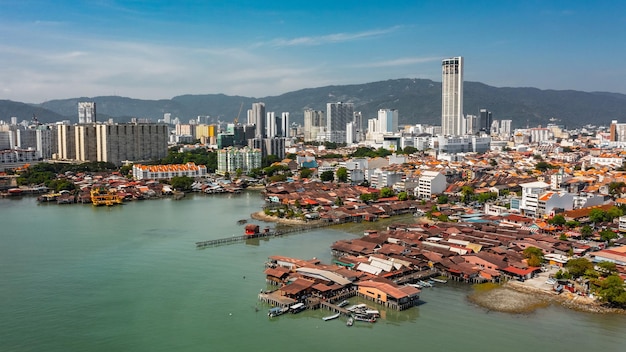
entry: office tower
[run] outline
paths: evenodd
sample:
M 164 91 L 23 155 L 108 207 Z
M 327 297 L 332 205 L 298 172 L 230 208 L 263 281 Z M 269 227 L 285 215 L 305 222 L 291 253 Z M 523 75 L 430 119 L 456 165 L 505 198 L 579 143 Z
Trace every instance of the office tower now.
M 79 124 L 94 123 L 96 122 L 96 102 L 78 102 L 78 120 Z
M 171 113 L 164 113 L 164 120 L 163 118 L 164 123 L 169 124 L 171 123 Z
M 462 129 L 463 119 L 463 57 L 454 57 L 442 60 L 442 134 L 457 136 L 465 133 Z
M 490 134 L 490 130 L 493 122 L 492 112 L 491 112 L 486 109 L 480 109 L 480 119 L 481 129 L 482 129 L 488 134 Z
M 507 137 L 511 135 L 511 128 L 512 120 L 501 120 L 500 123 L 501 127 L 500 128 L 500 135 Z
M 283 137 L 290 137 L 289 128 L 290 128 L 289 121 L 289 117 L 290 113 L 288 112 L 282 112 L 281 117 L 281 121 L 280 136 Z
M 394 109 L 380 109 L 378 112 L 378 128 L 377 132 L 388 133 L 394 133 L 398 131 L 398 110 Z
M 265 135 L 268 139 L 269 138 L 277 137 L 279 132 L 278 128 L 279 128 L 280 124 L 276 116 L 275 112 L 267 112 L 266 115 L 266 131 Z
M 354 122 L 357 133 L 359 133 L 363 132 L 363 119 L 362 112 L 358 111 L 359 112 L 354 112 Z
M 265 121 L 266 119 L 265 104 L 261 102 L 257 102 L 252 104 L 252 108 L 249 114 L 249 120 L 256 126 L 255 133 L 255 137 L 262 138 L 266 136 L 266 125 Z
M 303 133 L 305 142 L 313 141 L 317 140 L 317 135 L 324 129 L 326 122 L 325 124 L 324 111 L 317 111 L 310 109 L 304 111 L 304 129 Z
M 354 117 L 354 103 L 346 103 L 338 102 L 336 103 L 327 103 L 327 118 L 326 122 L 327 132 L 329 135 L 328 141 L 338 143 L 346 143 L 346 127 L 347 123 L 352 122 Z

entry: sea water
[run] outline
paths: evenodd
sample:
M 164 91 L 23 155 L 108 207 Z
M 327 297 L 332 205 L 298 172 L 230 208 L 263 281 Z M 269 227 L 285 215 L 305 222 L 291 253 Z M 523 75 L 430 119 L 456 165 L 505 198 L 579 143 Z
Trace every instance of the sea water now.
M 329 311 L 319 310 L 268 318 L 267 311 L 270 307 L 257 300 L 259 291 L 267 288 L 263 272 L 266 259 L 273 254 L 308 259 L 315 257 L 327 263 L 331 261 L 329 246 L 336 240 L 359 237 L 358 233 L 345 232 L 346 228 L 324 228 L 277 238 L 261 239 L 198 250 L 194 242 L 241 235 L 244 227 L 236 221 L 249 218 L 251 213 L 260 210 L 263 202 L 259 192 L 246 192 L 239 195 L 190 195 L 181 200 L 163 199 L 127 203 L 122 206 L 96 207 L 89 205 L 38 204 L 34 198 L 0 199 L 0 351 L 341 351 L 393 351 L 416 350 L 443 351 L 626 351 L 626 317 L 575 312 L 555 305 L 524 315 L 490 312 L 467 301 L 470 286 L 457 283 L 440 284 L 422 291 L 420 306 L 401 312 L 391 310 L 363 301 L 381 311 L 382 318 L 375 323 L 355 322 L 354 326 L 346 327 L 344 318 L 328 321 L 321 320 Z

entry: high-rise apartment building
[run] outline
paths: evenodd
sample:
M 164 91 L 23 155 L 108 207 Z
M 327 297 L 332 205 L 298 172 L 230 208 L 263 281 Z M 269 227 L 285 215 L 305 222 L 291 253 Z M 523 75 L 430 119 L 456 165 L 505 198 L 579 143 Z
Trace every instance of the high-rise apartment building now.
M 78 120 L 79 124 L 96 123 L 96 102 L 78 102 Z
M 394 109 L 380 109 L 378 112 L 378 128 L 377 132 L 388 133 L 394 133 L 398 131 L 398 110 Z
M 265 104 L 261 102 L 257 102 L 252 104 L 252 108 L 249 112 L 248 120 L 256 126 L 255 131 L 255 138 L 262 138 L 266 136 L 266 122 L 265 124 L 266 119 Z
M 346 125 L 351 122 L 353 122 L 354 116 L 354 103 L 346 103 L 338 102 L 336 103 L 327 103 L 327 117 L 326 121 L 327 125 L 327 132 L 329 136 L 328 140 L 331 142 L 340 143 L 346 143 Z
M 304 141 L 306 142 L 313 141 L 317 140 L 317 135 L 322 132 L 326 125 L 324 112 L 310 109 L 304 110 Z
M 454 57 L 442 60 L 442 134 L 456 136 L 465 134 L 462 128 L 463 122 L 463 57 Z
M 290 113 L 288 112 L 282 112 L 281 117 L 281 132 L 280 136 L 283 137 L 290 137 L 289 128 L 290 130 L 290 117 L 289 119 Z

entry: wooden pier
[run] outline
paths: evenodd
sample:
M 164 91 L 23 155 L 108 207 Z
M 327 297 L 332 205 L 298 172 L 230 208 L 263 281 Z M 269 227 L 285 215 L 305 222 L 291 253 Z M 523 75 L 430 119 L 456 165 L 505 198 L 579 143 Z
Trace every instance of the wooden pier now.
M 208 247 L 213 247 L 243 242 L 249 239 L 264 238 L 277 237 L 290 234 L 302 232 L 318 228 L 340 224 L 337 222 L 322 222 L 324 223 L 319 223 L 297 226 L 286 226 L 268 231 L 264 231 L 251 235 L 243 235 L 211 240 L 196 242 L 196 248 L 201 249 Z

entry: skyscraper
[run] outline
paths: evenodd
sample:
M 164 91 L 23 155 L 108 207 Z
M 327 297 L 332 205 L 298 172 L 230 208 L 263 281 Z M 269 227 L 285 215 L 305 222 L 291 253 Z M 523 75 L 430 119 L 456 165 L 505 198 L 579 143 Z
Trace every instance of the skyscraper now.
M 252 120 L 256 127 L 255 130 L 255 137 L 262 138 L 266 136 L 266 127 L 265 123 L 266 119 L 265 104 L 261 102 L 256 102 L 258 103 L 253 103 L 250 116 L 250 120 Z
M 96 102 L 78 102 L 78 120 L 79 124 L 94 123 L 96 122 Z
M 480 119 L 481 129 L 484 130 L 487 134 L 491 134 L 490 133 L 491 126 L 493 122 L 492 112 L 486 109 L 480 109 Z
M 326 121 L 327 125 L 327 132 L 330 136 L 329 141 L 339 143 L 346 143 L 346 124 L 353 121 L 354 117 L 354 103 L 346 103 L 338 102 L 336 103 L 327 103 L 327 117 Z
M 442 60 L 442 135 L 452 135 L 456 136 L 464 134 L 462 127 L 463 121 L 463 57 L 455 57 Z

